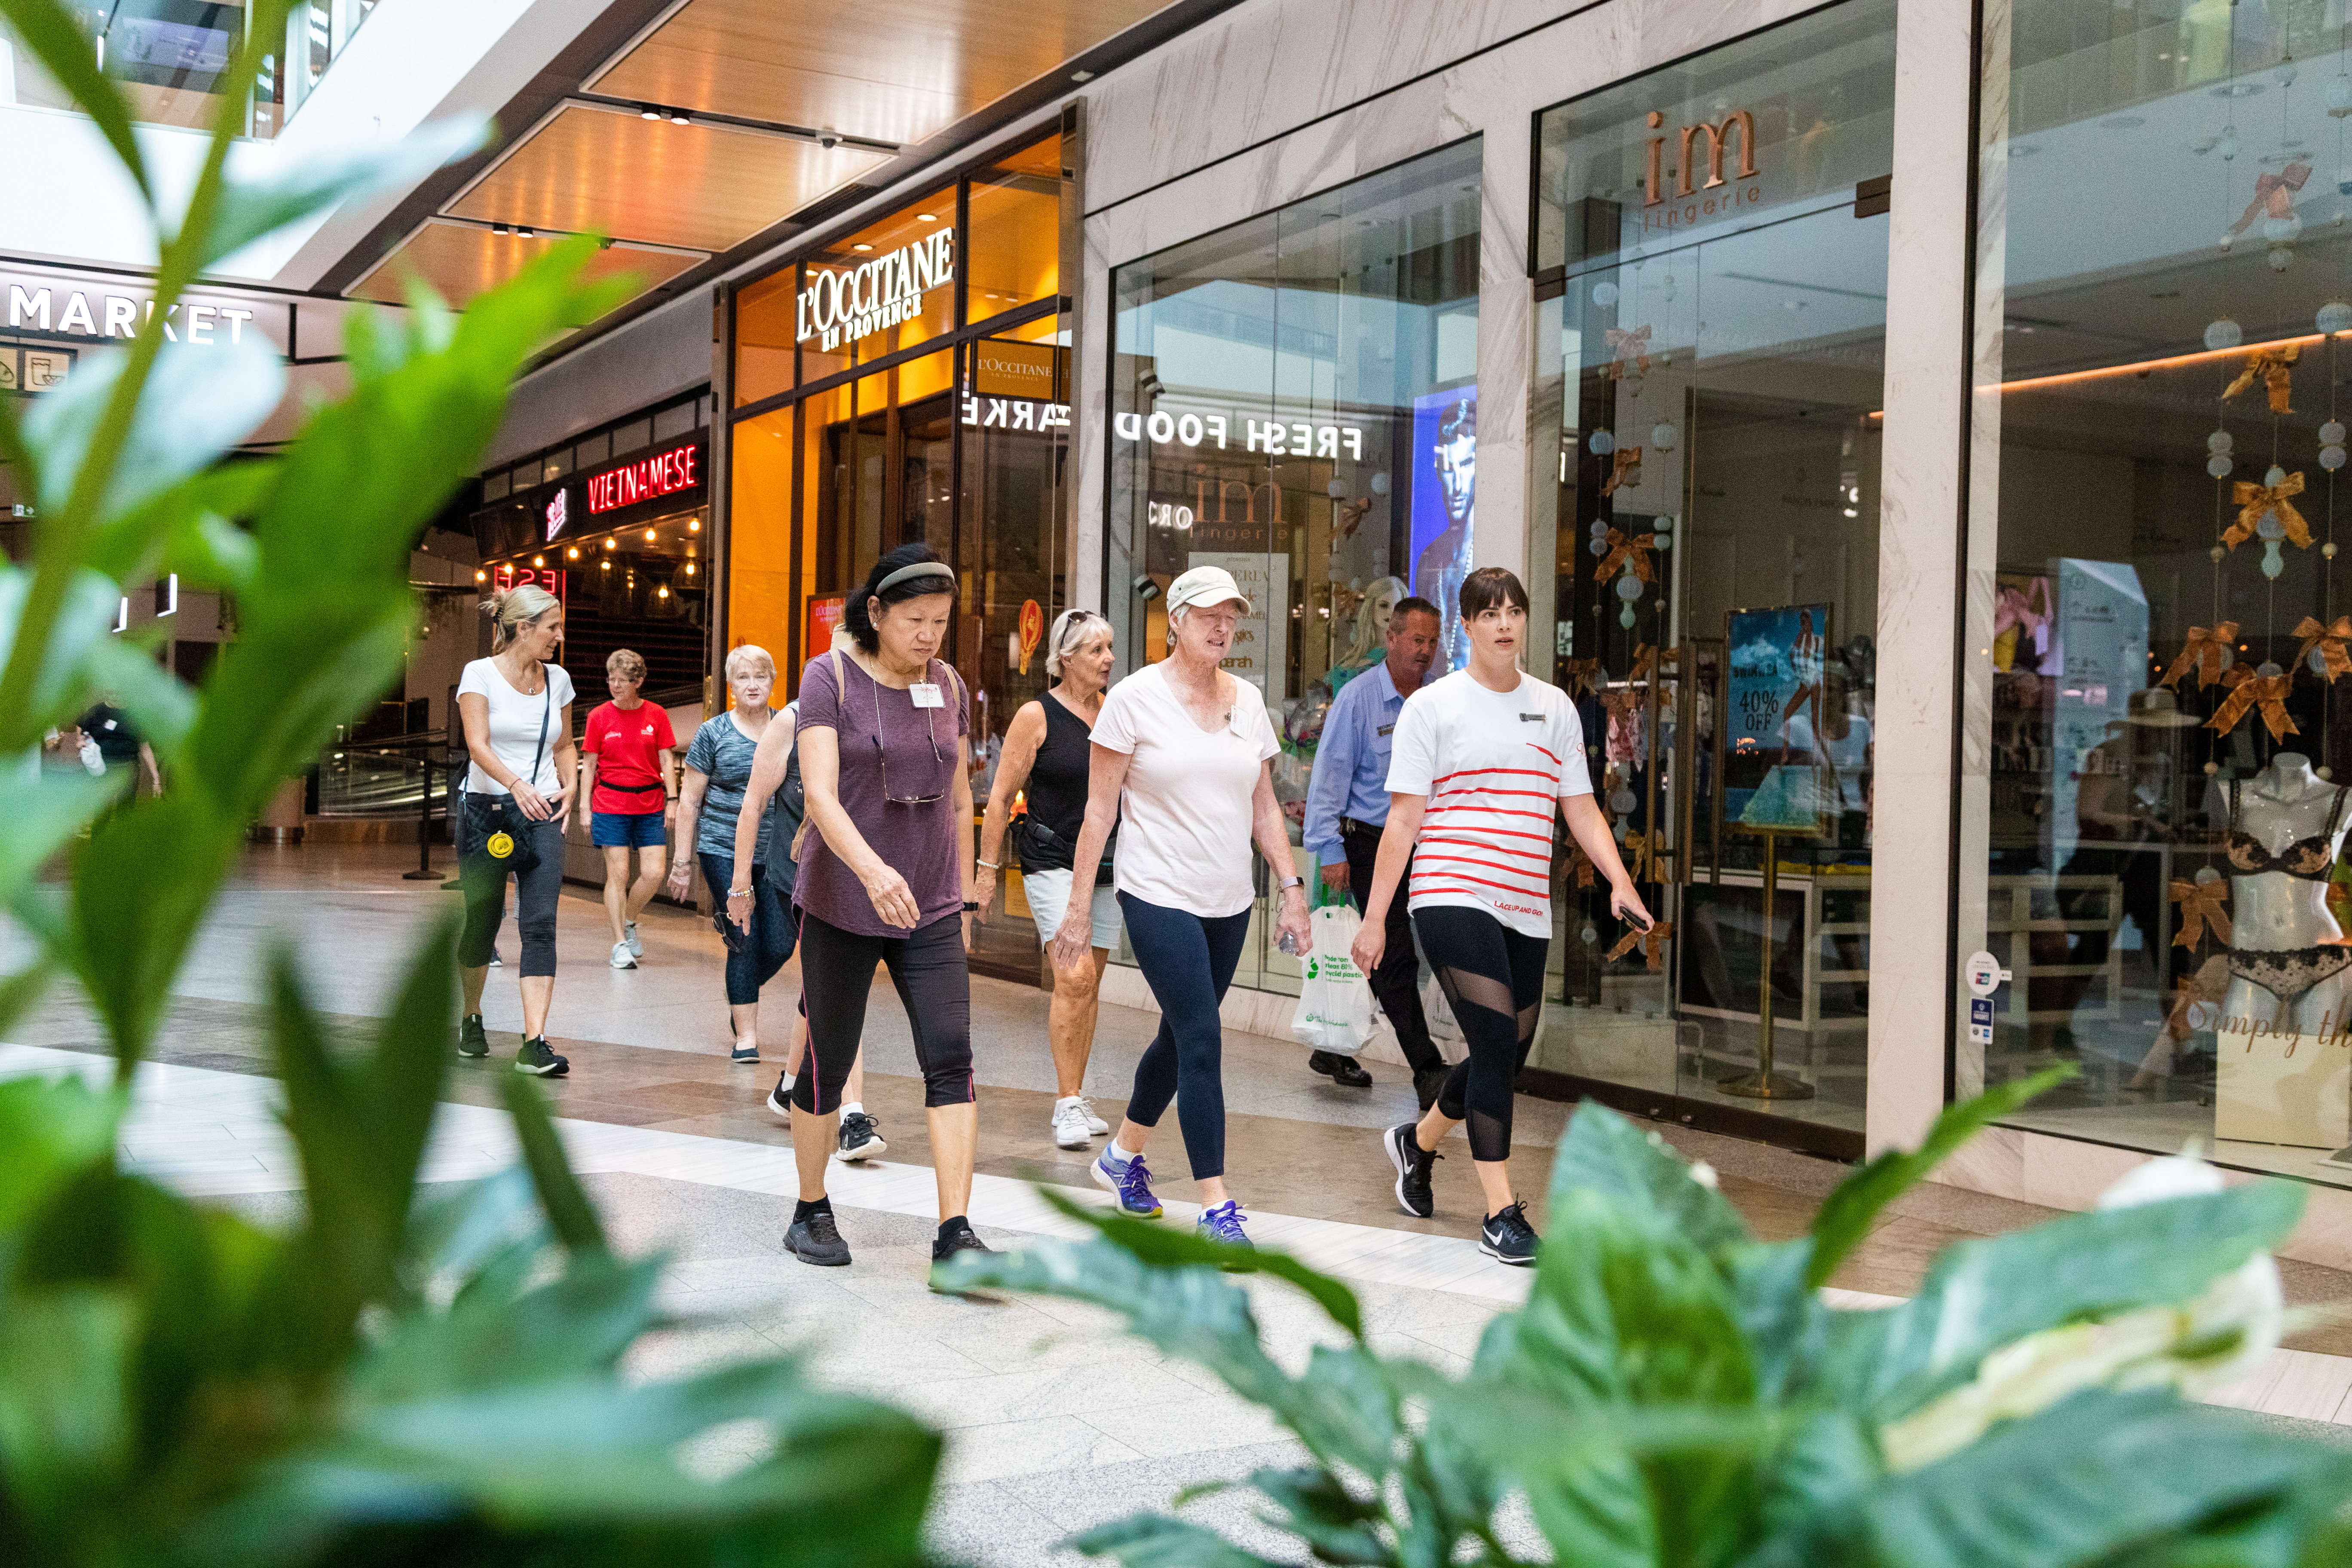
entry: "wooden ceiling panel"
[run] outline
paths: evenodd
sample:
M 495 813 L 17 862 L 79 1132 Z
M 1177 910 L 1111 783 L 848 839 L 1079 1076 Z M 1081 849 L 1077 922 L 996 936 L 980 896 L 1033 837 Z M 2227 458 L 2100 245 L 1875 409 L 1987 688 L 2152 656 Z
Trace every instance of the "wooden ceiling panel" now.
M 496 235 L 467 225 L 430 222 L 352 287 L 351 296 L 401 304 L 406 278 L 413 272 L 457 308 L 509 279 L 543 253 L 551 240 Z M 699 258 L 614 247 L 596 253 L 584 270 L 589 279 L 636 273 L 641 292 L 696 265 Z
M 852 135 L 901 144 L 922 140 L 1160 10 L 1168 0 L 871 0 L 852 9 L 833 0 L 693 0 L 590 84 L 598 94 L 774 123 L 839 130 Z
M 807 142 L 698 122 L 684 125 L 571 103 L 524 140 L 446 211 L 450 216 L 719 252 L 730 248 L 881 162 L 881 155 L 847 148 L 824 149 Z

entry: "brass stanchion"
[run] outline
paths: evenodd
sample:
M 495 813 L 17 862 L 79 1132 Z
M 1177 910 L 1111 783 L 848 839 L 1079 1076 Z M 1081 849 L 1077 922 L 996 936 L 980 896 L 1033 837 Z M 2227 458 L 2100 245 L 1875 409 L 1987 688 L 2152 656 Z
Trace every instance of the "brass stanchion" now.
M 1778 832 L 1769 828 L 1762 831 L 1763 855 L 1759 932 L 1760 954 L 1759 1065 L 1756 1072 L 1726 1079 L 1717 1086 L 1723 1093 L 1766 1100 L 1801 1100 L 1814 1097 L 1816 1089 L 1798 1077 L 1775 1071 L 1775 1056 L 1772 971 L 1775 947 L 1773 908 L 1777 891 Z

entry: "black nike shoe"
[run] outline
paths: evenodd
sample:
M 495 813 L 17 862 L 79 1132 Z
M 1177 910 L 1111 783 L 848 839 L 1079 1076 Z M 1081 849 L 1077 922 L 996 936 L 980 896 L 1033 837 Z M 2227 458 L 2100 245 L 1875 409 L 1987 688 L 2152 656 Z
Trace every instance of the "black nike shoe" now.
M 1434 1162 L 1443 1157 L 1432 1151 L 1422 1151 L 1415 1137 L 1416 1123 L 1407 1122 L 1387 1129 L 1381 1135 L 1384 1149 L 1397 1174 L 1394 1191 L 1402 1212 L 1417 1217 L 1430 1218 L 1433 1213 L 1432 1177 Z
M 1479 1249 L 1484 1254 L 1509 1266 L 1528 1267 L 1536 1263 L 1540 1240 L 1524 1215 L 1523 1205 L 1516 1201 L 1498 1214 L 1487 1217 L 1483 1224 Z

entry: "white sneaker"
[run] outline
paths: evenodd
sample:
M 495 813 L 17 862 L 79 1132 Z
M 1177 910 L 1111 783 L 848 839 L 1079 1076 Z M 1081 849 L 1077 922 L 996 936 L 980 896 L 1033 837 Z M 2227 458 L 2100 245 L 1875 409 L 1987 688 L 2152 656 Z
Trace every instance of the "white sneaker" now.
M 1066 1149 L 1088 1148 L 1091 1133 L 1089 1120 L 1080 1100 L 1074 1097 L 1058 1100 L 1055 1106 L 1052 1123 L 1054 1140 L 1058 1147 Z
M 625 921 L 625 944 L 633 956 L 641 957 L 645 952 L 639 934 L 637 922 L 634 921 Z
M 1110 1131 L 1107 1122 L 1101 1119 L 1088 1096 L 1072 1097 L 1072 1102 L 1084 1117 L 1089 1133 L 1098 1136 L 1108 1134 Z
M 628 943 L 625 941 L 614 944 L 611 951 L 610 966 L 615 970 L 634 970 L 636 966 L 635 960 Z

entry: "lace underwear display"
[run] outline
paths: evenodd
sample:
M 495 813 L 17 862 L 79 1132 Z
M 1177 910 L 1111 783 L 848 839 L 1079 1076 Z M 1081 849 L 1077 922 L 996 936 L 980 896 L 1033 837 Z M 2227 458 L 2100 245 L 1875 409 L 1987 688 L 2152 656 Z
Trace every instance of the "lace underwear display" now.
M 2235 950 L 2229 954 L 2229 973 L 2271 994 L 2277 1002 L 2273 1023 L 2284 1026 L 2296 1000 L 2312 987 L 2352 965 L 2352 947 L 2319 946 L 2294 950 L 2263 951 Z

